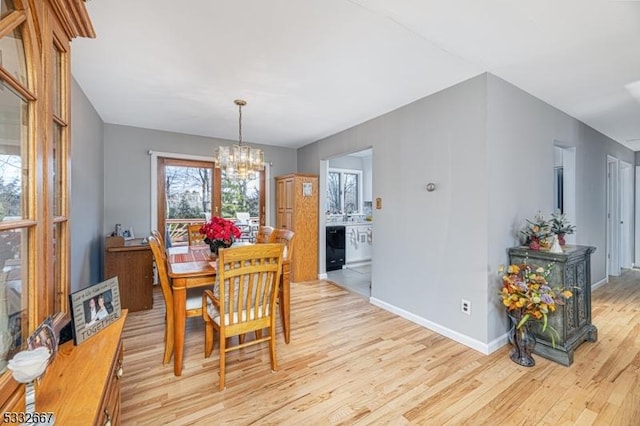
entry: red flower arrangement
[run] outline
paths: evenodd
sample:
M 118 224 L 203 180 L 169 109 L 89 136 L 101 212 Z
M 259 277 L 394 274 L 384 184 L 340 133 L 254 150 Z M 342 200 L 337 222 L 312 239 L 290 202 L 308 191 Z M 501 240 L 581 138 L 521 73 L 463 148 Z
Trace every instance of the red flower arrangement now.
M 241 236 L 241 230 L 235 225 L 233 221 L 216 216 L 211 218 L 211 220 L 207 222 L 201 227 L 199 232 L 206 237 L 203 240 L 213 248 L 214 245 L 220 247 L 228 247 L 232 245 L 235 240 Z

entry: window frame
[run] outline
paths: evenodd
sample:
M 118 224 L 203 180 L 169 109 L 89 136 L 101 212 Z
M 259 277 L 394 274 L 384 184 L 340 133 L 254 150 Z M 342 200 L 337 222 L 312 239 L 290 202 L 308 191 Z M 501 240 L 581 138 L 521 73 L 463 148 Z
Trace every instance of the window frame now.
M 332 217 L 342 217 L 345 215 L 358 215 L 362 214 L 364 205 L 363 200 L 363 170 L 353 169 L 330 167 L 327 171 L 327 192 L 329 192 L 330 173 L 335 173 L 339 174 L 340 198 L 339 214 L 331 213 L 327 216 Z M 349 213 L 345 212 L 345 193 L 344 186 L 345 182 L 344 175 L 353 174 L 357 175 L 357 188 L 356 190 L 358 199 L 357 204 L 357 210 Z M 327 194 L 327 211 L 330 211 L 329 200 L 330 198 Z

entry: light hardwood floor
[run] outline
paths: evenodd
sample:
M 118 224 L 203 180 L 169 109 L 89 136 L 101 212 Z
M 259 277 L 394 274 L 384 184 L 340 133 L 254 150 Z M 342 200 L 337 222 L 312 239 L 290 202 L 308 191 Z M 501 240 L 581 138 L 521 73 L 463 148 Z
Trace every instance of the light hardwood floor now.
M 367 299 L 324 281 L 292 285 L 292 323 L 291 344 L 285 345 L 280 328 L 277 348 L 279 368 L 274 374 L 270 370 L 267 344 L 230 353 L 227 363 L 227 389 L 219 393 L 217 344 L 211 358 L 205 359 L 203 353 L 204 331 L 200 318 L 189 319 L 188 324 L 183 375 L 174 378 L 172 365 L 162 366 L 164 308 L 160 293 L 155 292 L 154 310 L 130 313 L 125 328 L 125 374 L 122 380 L 122 419 L 124 425 L 265 424 L 292 425 L 312 424 L 555 425 L 640 425 L 640 271 L 628 271 L 593 293 L 593 322 L 598 328 L 598 343 L 585 342 L 577 350 L 573 366 L 564 367 L 538 356 L 534 368 L 521 367 L 509 360 L 507 346 L 487 356 L 369 304 Z

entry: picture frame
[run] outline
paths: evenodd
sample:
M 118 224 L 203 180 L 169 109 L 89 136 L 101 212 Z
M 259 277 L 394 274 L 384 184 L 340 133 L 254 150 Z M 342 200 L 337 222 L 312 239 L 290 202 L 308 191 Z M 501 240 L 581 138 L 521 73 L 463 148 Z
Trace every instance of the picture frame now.
M 73 293 L 69 297 L 74 344 L 78 345 L 99 332 L 118 319 L 121 315 L 121 307 L 118 278 L 114 277 L 100 283 L 95 284 L 84 289 Z
M 302 195 L 305 197 L 311 197 L 313 193 L 313 184 L 310 182 L 306 182 L 302 183 Z
M 122 231 L 122 235 L 125 241 L 131 240 L 135 238 L 134 233 L 132 228 L 128 228 L 130 229 L 124 230 Z

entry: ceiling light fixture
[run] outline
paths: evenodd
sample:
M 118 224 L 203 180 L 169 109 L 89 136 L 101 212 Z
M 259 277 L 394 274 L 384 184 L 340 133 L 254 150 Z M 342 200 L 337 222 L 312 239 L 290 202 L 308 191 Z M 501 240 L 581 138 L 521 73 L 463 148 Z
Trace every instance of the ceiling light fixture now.
M 246 100 L 238 99 L 233 101 L 239 107 L 239 137 L 237 145 L 227 146 L 221 146 L 216 149 L 215 156 L 215 166 L 226 172 L 227 177 L 238 179 L 251 179 L 255 178 L 256 174 L 264 169 L 264 155 L 262 150 L 257 148 L 251 148 L 246 145 L 242 145 L 242 107 L 246 105 Z

